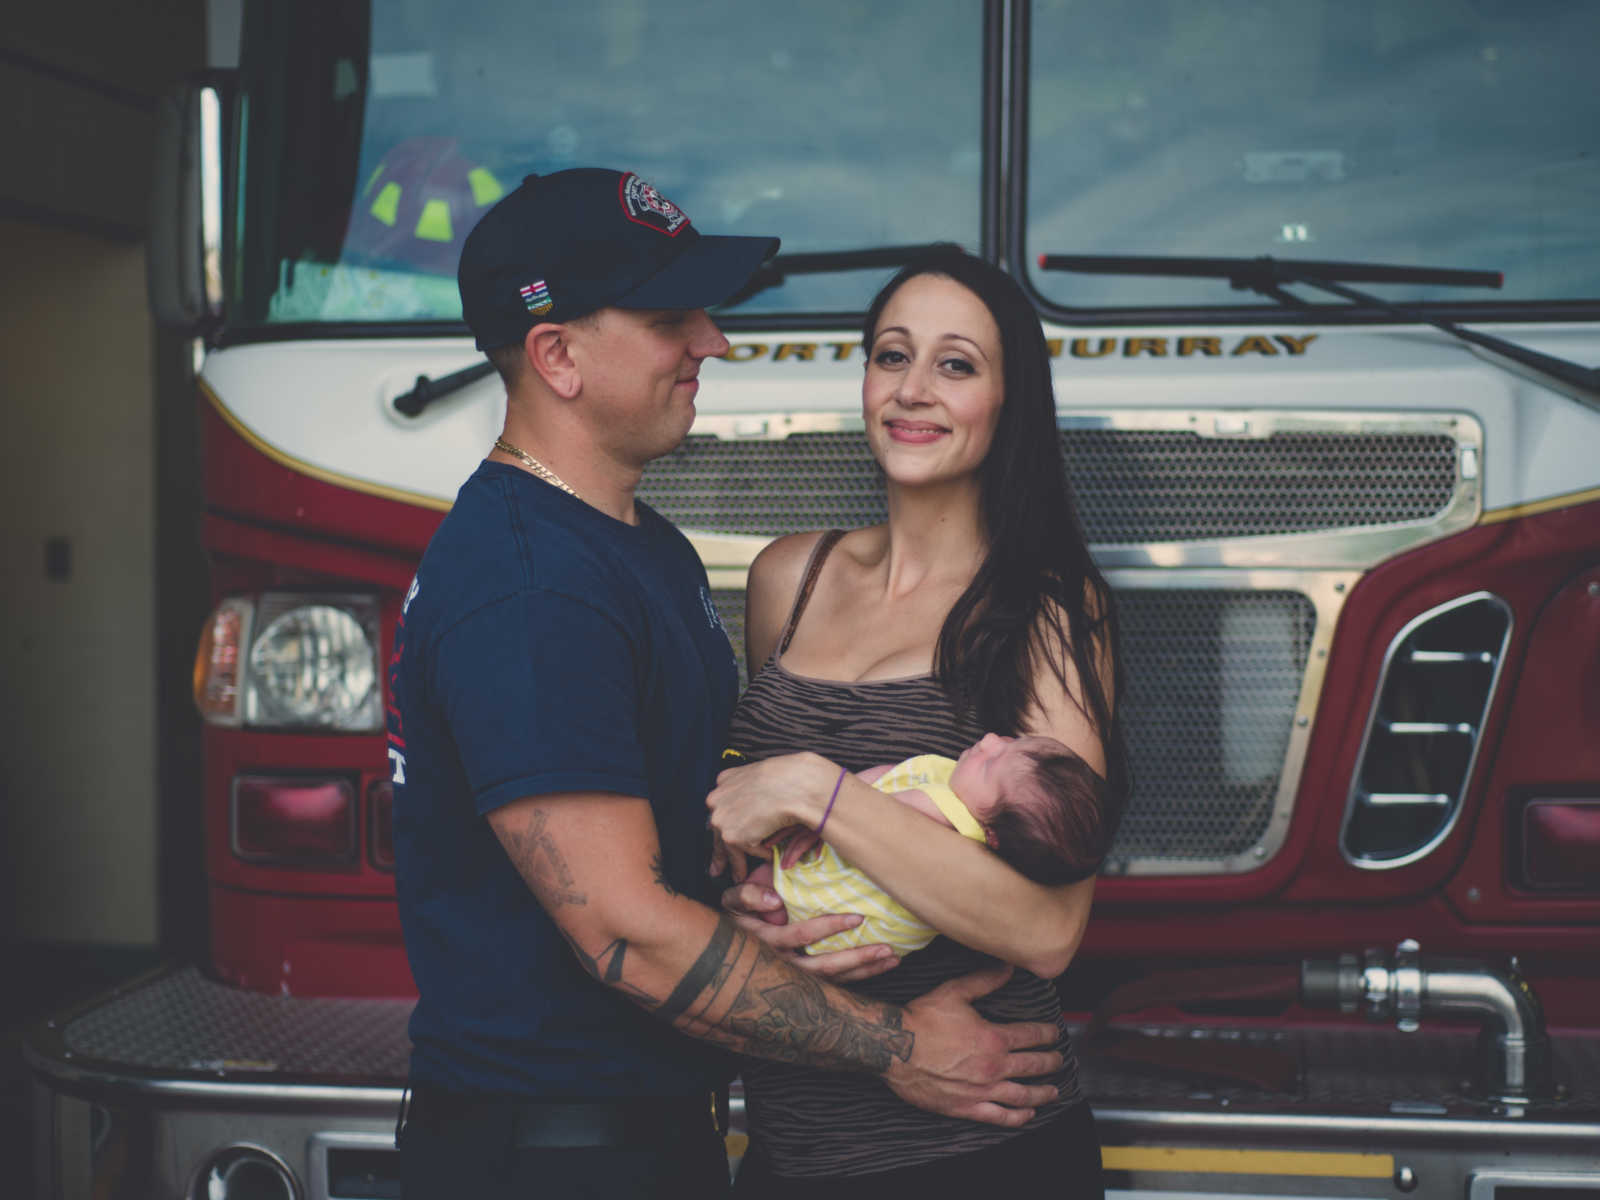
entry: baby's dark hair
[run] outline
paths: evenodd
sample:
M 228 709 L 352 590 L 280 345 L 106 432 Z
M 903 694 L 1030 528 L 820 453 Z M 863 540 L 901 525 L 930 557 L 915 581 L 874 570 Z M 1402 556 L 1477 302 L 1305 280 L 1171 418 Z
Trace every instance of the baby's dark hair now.
M 1027 795 L 1006 794 L 991 810 L 985 823 L 997 854 L 1025 876 L 1046 886 L 1074 882 L 1095 874 L 1108 853 L 1121 817 L 1121 808 L 1104 779 L 1076 753 L 1026 750 L 1035 768 L 1025 789 Z

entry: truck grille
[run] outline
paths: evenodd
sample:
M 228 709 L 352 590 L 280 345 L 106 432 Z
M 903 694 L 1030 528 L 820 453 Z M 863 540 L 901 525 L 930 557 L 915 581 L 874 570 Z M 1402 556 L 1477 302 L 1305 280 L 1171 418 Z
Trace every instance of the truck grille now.
M 1061 431 L 1063 449 L 1086 534 L 1093 544 L 1122 544 L 1208 540 L 1389 525 L 1430 520 L 1448 508 L 1457 490 L 1457 440 L 1443 432 L 1282 432 L 1259 438 L 1209 437 L 1185 430 L 1094 428 L 1066 424 Z M 688 529 L 735 535 L 770 537 L 803 530 L 873 524 L 885 519 L 880 478 L 860 430 L 798 432 L 780 440 L 729 438 L 699 432 L 648 468 L 638 495 L 676 523 Z
M 1086 532 L 1120 600 L 1127 685 L 1123 700 L 1134 792 L 1106 870 L 1134 875 L 1242 873 L 1265 864 L 1286 833 L 1332 626 L 1355 570 L 1471 523 L 1478 511 L 1482 432 L 1471 419 L 1443 414 L 1328 414 L 1210 410 L 1121 410 L 1100 415 L 1060 414 L 1058 430 Z M 692 534 L 711 572 L 718 606 L 737 650 L 743 649 L 743 573 L 766 538 L 803 530 L 872 524 L 885 518 L 882 485 L 858 417 L 840 412 L 703 415 L 682 447 L 649 467 L 639 495 Z

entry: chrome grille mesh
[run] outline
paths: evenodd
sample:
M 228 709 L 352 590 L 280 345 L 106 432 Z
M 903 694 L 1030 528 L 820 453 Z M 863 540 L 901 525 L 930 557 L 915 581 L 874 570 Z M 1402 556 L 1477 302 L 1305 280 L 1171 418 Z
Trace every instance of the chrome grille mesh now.
M 1184 431 L 1083 429 L 1063 431 L 1064 452 L 1086 530 L 1093 543 L 1132 543 L 1197 540 L 1312 531 L 1423 520 L 1443 511 L 1456 488 L 1456 443 L 1449 436 L 1407 433 L 1280 433 L 1257 439 L 1201 437 Z
M 1272 815 L 1315 625 L 1315 608 L 1305 596 L 1293 591 L 1153 590 L 1123 588 L 1117 594 L 1125 675 L 1123 712 L 1134 777 L 1133 793 L 1111 856 L 1155 870 L 1158 862 L 1216 862 L 1247 854 L 1260 843 Z
M 1283 768 L 1315 621 L 1315 609 L 1305 595 L 1292 591 L 1121 588 L 1117 591 L 1127 683 L 1123 710 L 1134 775 L 1134 791 L 1111 857 L 1115 868 L 1138 874 L 1159 873 L 1178 864 L 1207 864 L 1223 871 L 1225 861 L 1249 854 L 1266 832 Z M 743 591 L 719 588 L 713 596 L 740 658 L 743 683 Z
M 1448 507 L 1457 489 L 1456 441 L 1443 432 L 1294 431 L 1256 438 L 1203 437 L 1187 430 L 1068 427 L 1061 430 L 1063 448 L 1087 535 L 1094 544 L 1118 544 L 1203 540 L 1384 525 L 1427 520 Z M 683 527 L 731 535 L 770 536 L 816 528 L 859 526 L 884 519 L 879 476 L 860 431 L 800 432 L 782 440 L 743 440 L 696 434 L 648 468 L 638 495 Z
M 724 440 L 710 435 L 691 435 L 673 452 L 650 463 L 637 494 L 664 515 L 684 528 L 736 535 L 770 536 L 821 528 L 849 528 L 881 522 L 885 514 L 880 475 L 861 432 L 796 433 L 783 440 Z

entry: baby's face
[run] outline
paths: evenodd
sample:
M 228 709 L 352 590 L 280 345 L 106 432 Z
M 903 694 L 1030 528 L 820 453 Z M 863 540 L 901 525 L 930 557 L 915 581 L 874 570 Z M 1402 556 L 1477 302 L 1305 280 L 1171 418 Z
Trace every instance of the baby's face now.
M 1029 735 L 1018 737 L 989 733 L 960 755 L 949 785 L 979 823 L 986 822 L 1003 797 L 1010 795 L 1025 796 L 1027 792 L 1025 785 L 1034 770 L 1033 753 L 1060 752 L 1061 746 L 1054 739 Z

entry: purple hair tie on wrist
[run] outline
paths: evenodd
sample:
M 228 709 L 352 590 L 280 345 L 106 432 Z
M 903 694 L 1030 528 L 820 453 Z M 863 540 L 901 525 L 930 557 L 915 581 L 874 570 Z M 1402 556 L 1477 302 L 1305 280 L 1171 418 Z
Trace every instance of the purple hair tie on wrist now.
M 844 778 L 848 769 L 842 766 L 821 819 L 814 832 L 819 838 L 832 811 Z

